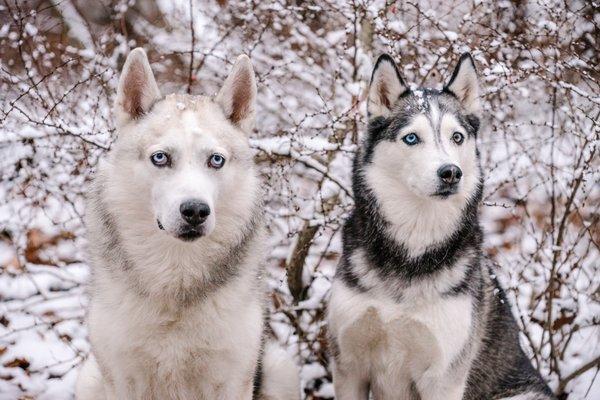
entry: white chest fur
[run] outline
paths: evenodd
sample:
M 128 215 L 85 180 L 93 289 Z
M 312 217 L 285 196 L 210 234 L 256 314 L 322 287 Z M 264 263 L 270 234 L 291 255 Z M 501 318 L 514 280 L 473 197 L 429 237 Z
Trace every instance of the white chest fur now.
M 353 379 L 368 380 L 377 398 L 388 398 L 385 392 L 406 393 L 408 399 L 411 383 L 419 384 L 446 375 L 468 340 L 472 329 L 472 302 L 469 296 L 446 297 L 432 294 L 430 290 L 423 291 L 417 287 L 408 289 L 410 296 L 406 296 L 406 301 L 398 303 L 385 296 L 379 296 L 350 289 L 342 281 L 336 281 L 333 286 L 329 309 L 329 328 L 339 347 L 340 354 L 337 360 L 338 375 L 350 375 Z
M 218 399 L 250 397 L 253 375 L 259 349 L 262 330 L 262 311 L 261 302 L 241 279 L 218 290 L 201 303 L 174 311 L 165 309 L 164 305 L 138 297 L 125 287 L 111 283 L 110 291 L 94 297 L 90 306 L 89 323 L 94 353 L 107 378 L 107 389 L 117 396 L 125 394 L 127 398 L 213 398 Z

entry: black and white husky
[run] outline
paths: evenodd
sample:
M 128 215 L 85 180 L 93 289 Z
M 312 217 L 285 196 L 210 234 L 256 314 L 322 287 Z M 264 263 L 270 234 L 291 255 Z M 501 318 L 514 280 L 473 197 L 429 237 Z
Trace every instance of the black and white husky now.
M 482 234 L 478 221 L 478 209 L 482 195 L 482 178 L 476 141 L 479 124 L 478 78 L 472 58 L 464 54 L 444 90 L 420 89 L 411 91 L 404 82 L 394 61 L 387 55 L 379 57 L 373 72 L 368 97 L 369 126 L 367 135 L 354 163 L 353 184 L 356 206 L 343 231 L 343 255 L 333 284 L 328 314 L 334 361 L 333 376 L 337 400 L 365 400 L 372 393 L 375 399 L 456 400 L 460 399 L 487 400 L 493 399 L 536 400 L 552 398 L 549 390 L 520 347 L 518 329 L 505 296 L 481 251 Z
M 119 84 L 115 108 L 118 137 L 107 157 L 99 168 L 89 199 L 87 222 L 92 269 L 88 326 L 93 355 L 82 368 L 76 390 L 77 399 L 179 399 L 184 400 L 299 399 L 300 391 L 297 369 L 285 352 L 264 339 L 265 296 L 261 279 L 263 250 L 262 210 L 259 183 L 247 137 L 254 124 L 256 92 L 254 73 L 248 56 L 240 56 L 216 98 L 184 95 L 161 96 L 144 51 L 136 48 L 127 58 Z

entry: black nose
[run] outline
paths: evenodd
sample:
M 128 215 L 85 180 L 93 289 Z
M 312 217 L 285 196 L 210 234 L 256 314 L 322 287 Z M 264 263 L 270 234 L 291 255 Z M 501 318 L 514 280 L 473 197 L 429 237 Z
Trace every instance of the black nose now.
M 462 176 L 462 172 L 460 168 L 453 164 L 446 164 L 439 168 L 437 172 L 440 179 L 444 182 L 451 185 L 456 184 L 459 182 Z
M 205 203 L 201 201 L 197 200 L 187 200 L 182 202 L 180 206 L 180 212 L 184 220 L 188 223 L 192 225 L 197 225 L 203 222 L 210 214 L 210 207 Z

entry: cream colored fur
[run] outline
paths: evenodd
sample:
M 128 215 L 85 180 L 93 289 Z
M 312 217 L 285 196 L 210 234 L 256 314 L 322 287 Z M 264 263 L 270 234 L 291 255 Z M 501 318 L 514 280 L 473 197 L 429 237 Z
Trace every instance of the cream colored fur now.
M 262 276 L 264 234 L 260 219 L 260 185 L 246 135 L 254 120 L 255 84 L 251 65 L 247 57 L 241 57 L 216 101 L 207 97 L 174 95 L 161 99 L 145 54 L 140 48 L 132 52 L 125 65 L 116 102 L 118 137 L 106 159 L 99 167 L 91 193 L 87 214 L 88 233 L 93 277 L 91 284 L 88 323 L 92 353 L 80 372 L 75 395 L 81 400 L 251 399 L 262 339 L 265 299 Z M 299 399 L 299 385 L 296 366 L 283 350 L 270 343 L 265 352 L 264 399 Z M 182 221 L 178 204 L 190 197 L 205 201 L 211 209 L 204 236 L 192 242 L 182 241 L 176 236 Z M 173 156 L 173 166 L 158 168 L 150 162 L 151 154 L 159 149 Z M 215 151 L 224 156 L 227 163 L 219 170 L 209 168 L 207 161 Z M 222 102 L 243 107 L 239 110 L 226 109 Z M 236 122 L 229 119 L 232 112 L 236 112 Z

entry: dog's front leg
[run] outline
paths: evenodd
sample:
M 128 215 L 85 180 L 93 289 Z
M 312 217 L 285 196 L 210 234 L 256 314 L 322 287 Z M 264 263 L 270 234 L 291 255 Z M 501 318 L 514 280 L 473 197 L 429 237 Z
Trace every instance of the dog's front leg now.
M 229 400 L 233 399 L 240 400 L 253 400 L 253 377 L 249 375 L 244 377 L 231 376 L 217 382 L 214 382 L 207 387 L 203 391 L 202 399 Z
M 367 378 L 357 371 L 356 371 L 351 368 L 340 368 L 333 362 L 333 379 L 336 398 L 338 400 L 368 400 L 369 396 L 369 383 Z
M 107 393 L 107 400 L 138 400 L 149 399 L 153 397 L 151 388 L 147 386 L 141 382 L 134 381 L 131 377 L 127 382 L 120 382 L 116 385 L 108 388 Z
M 449 400 L 460 400 L 463 398 L 464 390 L 464 385 L 459 384 L 455 384 L 443 385 L 434 385 L 427 387 L 421 387 L 419 390 L 421 400 L 438 400 L 442 399 Z
M 460 400 L 463 398 L 464 392 L 466 386 L 467 372 L 460 367 L 459 370 L 455 370 L 442 376 L 438 375 L 431 375 L 425 374 L 416 384 L 421 400 L 438 400 L 442 399 L 447 400 Z
M 237 391 L 237 396 L 233 397 L 227 396 L 222 399 L 228 399 L 232 398 L 241 399 L 245 399 L 252 400 L 253 398 L 253 385 L 252 381 L 243 384 Z

